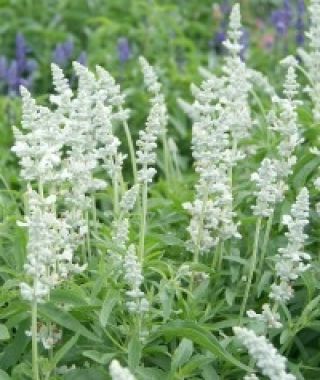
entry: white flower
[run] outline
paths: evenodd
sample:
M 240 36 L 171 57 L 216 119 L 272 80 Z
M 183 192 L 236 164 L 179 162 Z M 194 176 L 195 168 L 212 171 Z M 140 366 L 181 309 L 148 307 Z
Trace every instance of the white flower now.
M 248 72 L 244 62 L 242 62 L 239 56 L 241 48 L 239 41 L 241 34 L 241 27 L 239 6 L 234 5 L 230 18 L 230 27 L 226 44 L 229 54 L 226 58 L 222 76 L 208 75 L 199 88 L 193 85 L 191 90 L 195 98 L 192 115 L 193 122 L 192 137 L 192 152 L 195 163 L 195 169 L 199 176 L 196 188 L 195 201 L 184 205 L 185 209 L 191 214 L 191 220 L 188 229 L 190 236 L 188 247 L 191 251 L 202 254 L 211 250 L 220 241 L 241 237 L 238 231 L 238 222 L 234 221 L 236 214 L 233 209 L 232 179 L 231 181 L 232 169 L 244 155 L 240 147 L 237 147 L 241 140 L 248 137 L 252 124 L 248 99 L 248 94 L 251 88 Z
M 251 175 L 251 180 L 256 183 L 257 191 L 253 192 L 256 197 L 256 204 L 253 206 L 254 214 L 264 217 L 268 217 L 272 215 L 276 204 L 283 200 L 284 194 L 287 189 L 287 178 L 292 172 L 292 168 L 296 161 L 295 150 L 302 140 L 299 133 L 298 117 L 296 109 L 299 103 L 295 98 L 298 92 L 299 86 L 296 80 L 296 75 L 292 60 L 288 58 L 287 63 L 289 65 L 285 81 L 283 87 L 284 98 L 280 98 L 276 96 L 273 97 L 274 108 L 269 115 L 269 121 L 273 130 L 278 132 L 281 139 L 277 149 L 278 153 L 278 157 L 272 158 L 265 158 L 262 162 L 257 172 Z
M 148 90 L 153 95 L 150 101 L 151 107 L 146 123 L 146 127 L 145 130 L 139 130 L 139 138 L 136 144 L 138 148 L 136 153 L 137 157 L 137 164 L 141 166 L 138 171 L 138 180 L 142 183 L 151 183 L 156 171 L 153 166 L 155 165 L 156 157 L 157 140 L 160 134 L 164 132 L 166 127 L 168 117 L 164 97 L 160 92 L 161 86 L 158 80 L 156 73 L 146 60 L 146 59 L 141 56 L 139 60 L 141 65 L 144 77 L 144 80 Z
M 157 74 L 155 72 L 153 68 L 149 63 L 144 57 L 140 56 L 139 59 L 139 63 L 140 63 L 144 78 L 144 81 L 148 91 L 156 95 L 160 93 L 161 86 L 158 80 Z
M 139 185 L 135 185 L 130 188 L 130 189 L 126 191 L 121 200 L 120 205 L 121 210 L 126 214 L 127 213 L 131 211 L 132 211 L 137 200 L 138 195 L 139 191 Z
M 258 320 L 263 322 L 270 328 L 281 328 L 282 326 L 281 322 L 280 321 L 280 315 L 277 313 L 272 311 L 269 304 L 264 304 L 262 307 L 262 313 L 260 314 L 257 313 L 252 310 L 247 311 L 247 314 L 249 318 L 257 319 Z
M 141 286 L 143 282 L 143 277 L 141 265 L 137 258 L 136 253 L 135 247 L 132 243 L 128 249 L 124 261 L 124 270 L 125 274 L 124 277 L 130 289 L 126 293 L 130 300 L 126 303 L 128 308 L 130 312 L 140 314 L 142 314 L 149 310 L 149 304 L 145 297 L 145 293 L 141 290 Z
M 255 375 L 257 374 L 251 373 L 253 374 L 246 375 L 243 380 L 259 380 L 259 378 Z
M 110 375 L 112 379 L 113 380 L 135 380 L 135 378 L 130 372 L 127 368 L 121 366 L 119 362 L 118 361 L 114 359 L 115 360 L 112 360 L 110 365 L 109 368 Z
M 252 207 L 254 215 L 259 215 L 265 217 L 269 217 L 273 212 L 275 206 L 277 202 L 283 201 L 284 193 L 287 189 L 287 186 L 284 182 L 279 175 L 276 164 L 276 161 L 268 158 L 265 158 L 262 162 L 257 172 L 256 172 L 251 175 L 251 179 L 256 185 L 259 191 L 255 191 L 254 194 L 257 198 L 256 199 L 256 204 Z
M 79 267 L 73 260 L 73 253 L 75 249 L 81 242 L 81 237 L 70 223 L 71 218 L 63 217 L 58 217 L 53 210 L 56 208 L 56 196 L 45 197 L 28 187 L 28 212 L 22 225 L 28 229 L 27 257 L 27 261 L 24 266 L 27 275 L 32 278 L 33 283 L 32 287 L 23 281 L 20 285 L 21 293 L 22 297 L 28 301 L 35 299 L 39 302 L 44 302 L 49 295 L 51 289 L 55 287 L 62 281 L 67 278 L 70 273 L 77 272 L 84 270 L 85 266 Z
M 117 247 L 121 249 L 121 250 L 125 250 L 126 249 L 126 245 L 128 241 L 129 237 L 129 222 L 128 218 L 122 218 L 124 219 L 114 220 L 112 224 L 112 241 L 115 245 Z
M 283 224 L 287 226 L 288 231 L 285 235 L 288 240 L 287 246 L 278 250 L 279 253 L 276 257 L 276 263 L 275 267 L 277 278 L 281 281 L 279 285 L 273 283 L 270 297 L 278 301 L 286 302 L 292 297 L 293 293 L 291 283 L 297 279 L 301 274 L 309 268 L 309 264 L 307 262 L 311 259 L 310 255 L 304 252 L 304 247 L 307 236 L 304 232 L 305 227 L 308 225 L 309 211 L 309 194 L 307 189 L 303 188 L 299 193 L 295 202 L 292 206 L 290 215 L 283 215 Z
M 245 346 L 248 351 L 250 355 L 256 362 L 256 366 L 260 369 L 262 374 L 267 377 L 271 380 L 295 380 L 296 377 L 286 372 L 286 359 L 278 353 L 274 346 L 263 336 L 257 336 L 253 331 L 248 329 L 244 327 L 234 327 L 233 330 L 235 334 L 241 343 L 241 344 Z

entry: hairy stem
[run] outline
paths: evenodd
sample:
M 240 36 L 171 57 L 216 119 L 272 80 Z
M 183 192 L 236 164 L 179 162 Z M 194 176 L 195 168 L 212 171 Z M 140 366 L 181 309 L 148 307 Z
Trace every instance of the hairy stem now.
M 39 375 L 38 354 L 37 330 L 37 301 L 35 297 L 34 297 L 32 301 L 32 322 L 31 326 L 32 346 L 32 366 L 33 380 L 38 380 L 40 379 Z M 34 286 L 35 287 L 36 286 L 36 282 L 35 281 Z
M 123 124 L 125 132 L 129 150 L 130 157 L 132 168 L 133 177 L 135 185 L 137 182 L 137 166 L 136 161 L 135 150 L 131 134 L 127 121 L 124 121 Z
M 271 214 L 268 219 L 266 228 L 263 240 L 261 251 L 260 262 L 258 270 L 258 277 L 260 277 L 262 273 L 264 261 L 267 249 L 273 222 L 273 214 Z
M 242 303 L 240 310 L 240 324 L 242 321 L 242 319 L 246 309 L 248 299 L 251 286 L 255 268 L 256 266 L 257 260 L 257 256 L 259 241 L 261 227 L 262 217 L 258 217 L 256 224 L 256 227 L 254 241 L 253 250 L 250 263 L 249 273 L 247 281 L 244 295 Z
M 146 224 L 147 210 L 148 196 L 148 186 L 147 182 L 144 182 L 142 186 L 142 197 L 141 218 L 140 229 L 139 250 L 139 259 L 141 263 L 143 263 L 144 257 L 144 248 L 145 242 Z
M 167 138 L 166 133 L 165 131 L 162 135 L 163 154 L 164 160 L 164 169 L 166 181 L 171 179 L 169 162 L 170 160 L 168 146 Z

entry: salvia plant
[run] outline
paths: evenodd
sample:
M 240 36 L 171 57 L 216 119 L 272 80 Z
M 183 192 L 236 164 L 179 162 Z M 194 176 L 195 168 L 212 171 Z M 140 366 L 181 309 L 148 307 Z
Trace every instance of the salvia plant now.
M 190 119 L 192 170 L 184 171 L 177 143 L 170 127 L 173 121 L 166 105 L 166 87 L 161 83 L 163 75 L 142 56 L 138 60 L 146 99 L 138 99 L 149 104 L 137 137 L 133 132 L 132 117 L 135 111 L 128 108 L 127 95 L 110 73 L 99 65 L 92 71 L 80 62 L 74 62 L 71 82 L 61 68 L 73 47 L 71 43 L 58 45 L 51 68 L 53 88 L 47 102 L 34 100 L 26 86 L 20 86 L 22 105 L 21 125 L 13 128 L 15 142 L 12 149 L 19 162 L 23 197 L 9 193 L 7 216 L 1 226 L 5 264 L 0 267 L 3 288 L 0 294 L 1 310 L 0 338 L 2 350 L 0 357 L 0 378 L 17 380 L 100 379 L 124 380 L 235 379 L 254 380 L 260 379 L 283 380 L 319 379 L 319 260 L 317 255 L 320 181 L 317 171 L 320 162 L 318 144 L 309 139 L 319 123 L 320 89 L 319 69 L 320 1 L 312 0 L 310 6 L 309 47 L 299 51 L 300 59 L 288 55 L 279 65 L 283 79 L 281 88 L 273 88 L 268 78 L 250 67 L 243 59 L 243 32 L 239 3 L 232 6 L 224 44 L 225 53 L 221 67 L 214 73 L 200 67 L 202 83 L 191 85 L 192 102 L 180 98 L 177 103 Z M 131 58 L 129 40 L 121 38 L 118 49 L 121 65 Z M 291 7 L 285 2 L 282 16 L 289 22 Z

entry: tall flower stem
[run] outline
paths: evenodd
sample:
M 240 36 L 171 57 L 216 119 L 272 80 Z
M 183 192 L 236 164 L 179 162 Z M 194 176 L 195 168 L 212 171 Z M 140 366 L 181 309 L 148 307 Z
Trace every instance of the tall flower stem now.
M 134 184 L 137 184 L 137 168 L 136 159 L 135 150 L 131 134 L 127 121 L 124 121 L 123 124 L 125 132 L 129 150 L 130 157 L 132 168 L 133 177 L 134 181 Z
M 260 263 L 258 269 L 258 277 L 260 277 L 262 273 L 264 261 L 267 249 L 271 231 L 273 222 L 273 214 L 271 214 L 268 219 L 266 228 L 264 236 L 261 250 Z
M 162 137 L 163 152 L 164 162 L 164 169 L 166 181 L 171 179 L 170 171 L 170 167 L 169 163 L 170 159 L 169 154 L 168 144 L 166 132 L 163 132 Z
M 222 266 L 223 257 L 224 253 L 224 241 L 221 241 L 218 246 L 216 252 L 215 256 L 214 254 L 213 264 L 213 268 L 215 268 L 216 273 L 219 274 Z
M 147 182 L 144 182 L 142 186 L 142 190 L 141 201 L 142 205 L 141 210 L 141 219 L 140 228 L 139 249 L 139 257 L 140 263 L 143 263 L 144 257 L 144 248 L 145 242 L 146 224 L 147 210 L 148 196 L 148 186 Z
M 32 347 L 32 366 L 33 380 L 38 380 L 40 379 L 39 374 L 38 353 L 37 331 L 37 301 L 35 297 L 34 297 L 32 301 L 32 316 L 31 327 Z M 36 281 L 34 284 L 34 289 L 36 286 Z
M 118 174 L 116 171 L 113 176 L 113 205 L 114 217 L 117 217 L 119 213 L 119 185 L 118 178 Z
M 194 255 L 194 263 L 198 263 L 199 261 L 200 250 L 201 240 L 202 242 L 203 227 L 205 215 L 205 210 L 208 199 L 208 191 L 207 186 L 206 186 L 203 197 L 203 200 L 201 212 L 198 229 L 196 245 Z
M 243 316 L 245 312 L 249 295 L 250 290 L 252 282 L 253 276 L 257 261 L 257 256 L 259 241 L 261 226 L 262 221 L 262 217 L 258 217 L 257 221 L 256 222 L 256 227 L 254 241 L 253 250 L 251 258 L 250 263 L 249 273 L 247 281 L 244 295 L 242 303 L 240 310 L 240 324 L 241 324 Z

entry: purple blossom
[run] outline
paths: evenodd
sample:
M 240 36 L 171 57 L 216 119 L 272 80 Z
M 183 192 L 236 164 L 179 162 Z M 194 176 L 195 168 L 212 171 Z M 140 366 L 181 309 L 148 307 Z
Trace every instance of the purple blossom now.
M 78 62 L 84 66 L 87 66 L 88 56 L 87 58 L 87 53 L 84 51 L 82 51 L 77 59 L 77 63 Z
M 297 11 L 296 30 L 296 42 L 298 46 L 302 46 L 304 44 L 305 38 L 304 36 L 305 32 L 304 18 L 305 14 L 305 4 L 304 0 L 298 0 L 297 5 Z
M 19 77 L 17 61 L 13 60 L 7 69 L 6 80 L 8 87 L 8 91 L 9 95 L 14 95 L 18 94 L 20 81 L 20 77 Z
M 122 37 L 118 39 L 117 48 L 118 52 L 118 56 L 119 60 L 122 64 L 126 62 L 130 59 L 131 53 L 131 51 L 128 39 L 126 37 Z
M 271 17 L 271 21 L 275 28 L 278 34 L 278 35 L 282 36 L 286 35 L 290 26 L 292 19 L 292 13 L 289 0 L 284 0 L 283 7 L 272 12 Z
M 62 68 L 66 66 L 72 57 L 74 50 L 74 45 L 72 40 L 68 38 L 68 40 L 62 43 L 58 43 L 55 48 L 53 52 L 53 56 L 52 58 L 54 63 L 55 63 Z
M 216 52 L 217 54 L 221 54 L 224 50 L 223 42 L 226 40 L 228 24 L 229 15 L 231 10 L 231 8 L 228 0 L 224 0 L 220 5 L 220 10 L 222 17 L 223 17 L 221 21 L 218 29 L 215 33 L 212 39 L 209 43 L 209 46 L 213 48 Z
M 228 16 L 231 10 L 231 8 L 228 0 L 224 0 L 220 5 L 220 10 L 224 17 Z
M 18 74 L 22 74 L 26 71 L 27 59 L 27 54 L 28 50 L 25 38 L 22 33 L 18 33 L 16 36 L 16 42 L 15 51 L 17 70 Z
M 24 36 L 20 33 L 17 33 L 15 41 L 15 57 L 13 60 L 9 61 L 7 57 L 3 56 L 0 57 L 0 79 L 2 83 L 2 90 L 8 94 L 14 96 L 19 95 L 19 88 L 21 84 L 29 88 L 32 86 L 34 79 L 34 74 L 37 68 L 37 64 L 35 60 L 28 58 L 27 54 L 30 50 L 27 44 Z

